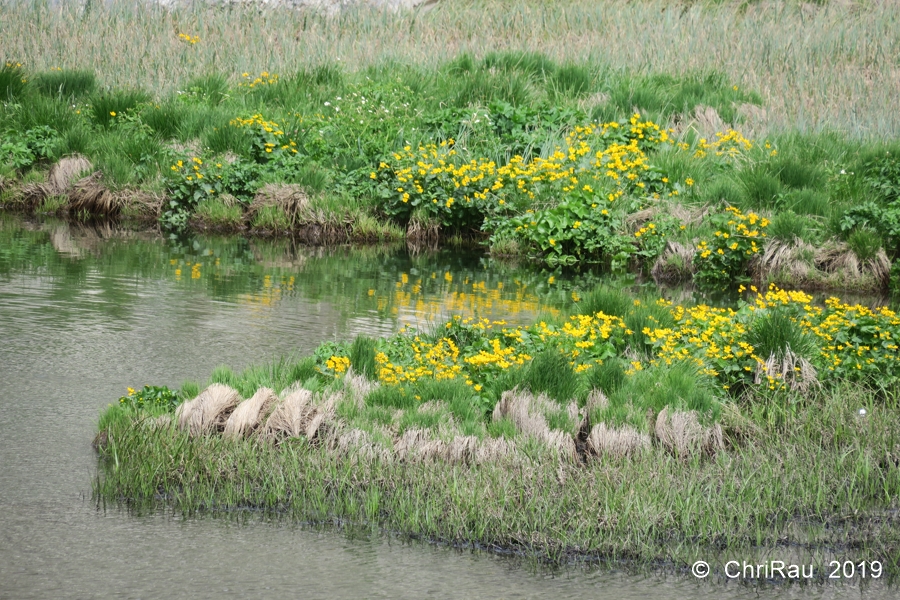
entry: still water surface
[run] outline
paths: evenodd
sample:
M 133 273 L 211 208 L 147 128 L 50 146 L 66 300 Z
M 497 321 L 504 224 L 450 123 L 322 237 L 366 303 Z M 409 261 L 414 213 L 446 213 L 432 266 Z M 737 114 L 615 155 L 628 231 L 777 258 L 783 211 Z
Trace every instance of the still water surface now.
M 202 237 L 180 242 L 114 228 L 27 221 L 0 214 L 0 598 L 90 598 L 221 597 L 388 598 L 452 597 L 517 598 L 893 598 L 898 592 L 878 586 L 780 586 L 764 588 L 693 580 L 687 573 L 575 567 L 551 572 L 518 559 L 418 543 L 405 543 L 389 535 L 353 536 L 341 531 L 315 529 L 252 514 L 185 517 L 169 512 L 136 515 L 121 507 L 98 507 L 91 497 L 91 481 L 97 474 L 97 459 L 90 445 L 100 410 L 130 387 L 159 383 L 175 387 L 188 379 L 203 381 L 219 363 L 239 368 L 293 353 L 307 353 L 324 340 L 352 338 L 355 334 L 387 335 L 406 325 L 425 327 L 448 314 L 528 322 L 543 310 L 549 312 L 591 286 L 592 277 L 564 277 L 489 262 L 474 255 L 451 251 L 416 254 L 400 249 L 299 248 L 286 241 L 249 241 L 238 238 Z

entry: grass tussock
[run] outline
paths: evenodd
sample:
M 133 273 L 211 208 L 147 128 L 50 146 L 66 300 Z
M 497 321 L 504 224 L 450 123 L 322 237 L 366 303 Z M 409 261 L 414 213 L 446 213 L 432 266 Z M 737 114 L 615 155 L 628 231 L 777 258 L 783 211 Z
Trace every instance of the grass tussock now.
M 213 384 L 192 400 L 185 402 L 179 406 L 175 414 L 175 419 L 179 427 L 194 436 L 201 435 L 211 432 L 222 432 L 231 414 L 239 404 L 240 397 L 237 391 L 227 386 L 219 384 Z
M 69 210 L 71 214 L 93 217 L 114 217 L 118 215 L 121 209 L 119 199 L 106 187 L 101 183 L 102 173 L 98 171 L 75 182 L 69 195 Z
M 231 414 L 225 424 L 223 431 L 224 437 L 236 437 L 247 436 L 259 428 L 261 424 L 265 423 L 266 418 L 279 399 L 274 391 L 268 388 L 261 388 L 250 398 L 241 402 Z

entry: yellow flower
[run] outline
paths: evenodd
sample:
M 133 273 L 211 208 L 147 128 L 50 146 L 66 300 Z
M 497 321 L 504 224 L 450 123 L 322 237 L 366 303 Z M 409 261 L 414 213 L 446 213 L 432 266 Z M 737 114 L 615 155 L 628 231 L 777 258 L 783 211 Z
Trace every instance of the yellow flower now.
M 110 116 L 115 117 L 117 116 L 117 113 L 115 111 L 111 111 L 110 114 Z

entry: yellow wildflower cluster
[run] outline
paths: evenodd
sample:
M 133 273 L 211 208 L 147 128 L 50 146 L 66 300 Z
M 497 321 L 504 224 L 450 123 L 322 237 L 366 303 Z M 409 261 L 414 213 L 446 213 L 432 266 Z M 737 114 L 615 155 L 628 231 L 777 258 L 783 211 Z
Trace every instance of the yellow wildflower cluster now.
M 803 292 L 781 290 L 771 286 L 765 294 L 757 293 L 754 300 L 738 310 L 701 305 L 689 308 L 678 306 L 670 307 L 676 324 L 670 328 L 645 328 L 643 332 L 655 347 L 656 359 L 668 365 L 677 360 L 691 360 L 708 375 L 719 378 L 728 388 L 740 379 L 745 379 L 770 357 L 761 355 L 746 339 L 751 320 L 773 310 L 785 310 L 802 331 L 814 334 L 820 344 L 818 355 L 806 357 L 815 365 L 836 375 L 855 379 L 867 375 L 890 379 L 900 375 L 900 355 L 896 341 L 900 331 L 900 319 L 895 312 L 885 307 L 874 310 L 860 305 L 843 304 L 836 298 L 827 299 L 824 307 L 813 305 L 811 296 Z M 785 385 L 776 377 L 768 377 L 768 388 L 777 389 Z
M 214 168 L 209 166 L 204 166 L 204 161 L 199 157 L 193 156 L 187 162 L 183 160 L 178 160 L 175 164 L 170 167 L 170 170 L 182 177 L 187 182 L 199 182 L 210 176 L 210 170 L 213 169 L 215 179 L 221 179 L 221 174 L 217 173 L 222 169 L 222 163 L 215 163 Z M 204 190 L 207 194 L 214 194 L 216 191 L 215 186 L 211 185 Z
M 245 87 L 252 89 L 259 86 L 272 85 L 279 83 L 279 75 L 266 71 L 262 71 L 258 76 L 254 76 L 247 72 L 241 73 L 242 80 L 238 85 L 241 87 Z
M 809 317 L 804 323 L 822 342 L 821 352 L 824 364 L 829 371 L 847 372 L 880 376 L 885 370 L 884 361 L 900 363 L 900 354 L 897 341 L 900 336 L 900 318 L 895 311 L 883 306 L 874 310 L 864 306 L 846 304 L 833 297 L 825 301 L 826 308 L 806 306 Z
M 528 326 L 508 327 L 501 321 L 452 318 L 438 337 L 426 339 L 414 333 L 401 334 L 381 343 L 376 357 L 378 381 L 386 385 L 412 384 L 423 378 L 459 379 L 479 390 L 503 371 L 527 364 L 536 354 L 553 348 L 567 358 L 576 373 L 587 371 L 615 355 L 630 359 L 629 375 L 650 366 L 689 362 L 728 390 L 737 385 L 761 385 L 770 390 L 783 389 L 787 384 L 780 375 L 768 375 L 764 367 L 768 358 L 749 341 L 757 320 L 781 313 L 817 343 L 805 357 L 820 371 L 819 379 L 876 377 L 881 383 L 900 380 L 900 355 L 896 339 L 900 336 L 900 317 L 888 308 L 873 309 L 845 304 L 832 297 L 822 306 L 813 305 L 811 296 L 802 292 L 781 290 L 773 287 L 735 309 L 700 305 L 688 307 L 658 299 L 657 304 L 671 314 L 671 326 L 665 326 L 649 315 L 649 324 L 638 333 L 629 329 L 622 318 L 601 313 L 571 316 L 559 326 L 542 321 Z M 628 350 L 647 343 L 652 350 L 650 360 L 635 360 Z M 326 366 L 336 371 L 330 361 Z
M 769 226 L 769 220 L 753 212 L 744 214 L 732 205 L 725 209 L 732 217 L 726 221 L 726 226 L 723 231 L 717 230 L 713 235 L 723 243 L 713 243 L 702 241 L 697 245 L 697 250 L 700 254 L 700 258 L 709 258 L 715 248 L 716 254 L 725 254 L 725 248 L 734 251 L 740 247 L 739 236 L 749 240 L 749 246 L 743 251 L 748 257 L 759 253 L 762 248 L 755 243 L 757 239 L 766 237 L 762 230 Z
M 488 159 L 474 159 L 460 164 L 453 158 L 457 156 L 453 138 L 437 144 L 428 144 L 420 146 L 414 152 L 410 146 L 404 147 L 402 152 L 393 153 L 394 160 L 405 163 L 409 166 L 397 168 L 393 174 L 399 184 L 396 189 L 401 202 L 405 204 L 413 200 L 413 205 L 418 205 L 430 195 L 440 195 L 442 204 L 449 209 L 457 199 L 465 203 L 471 203 L 473 199 L 485 199 L 489 192 L 502 189 L 502 181 L 497 180 L 497 165 Z M 454 190 L 452 194 L 436 192 L 435 187 Z M 391 169 L 389 165 L 383 162 L 379 164 L 379 169 Z M 433 205 L 438 203 L 438 197 L 429 199 Z M 372 172 L 371 178 L 376 179 L 378 174 Z
M 737 314 L 733 309 L 700 305 L 693 307 L 669 306 L 676 324 L 670 328 L 657 328 L 645 327 L 642 332 L 655 347 L 656 358 L 653 362 L 660 361 L 668 366 L 677 361 L 692 361 L 706 374 L 713 377 L 719 376 L 721 371 L 752 371 L 761 359 L 754 354 L 754 348 L 743 339 L 747 332 L 746 324 L 736 318 Z
M 376 355 L 379 382 L 390 385 L 412 383 L 424 377 L 439 379 L 462 378 L 468 385 L 480 387 L 498 373 L 508 369 L 523 365 L 537 353 L 549 348 L 556 348 L 567 357 L 576 372 L 586 371 L 623 348 L 623 337 L 631 333 L 619 317 L 599 314 L 573 316 L 559 328 L 542 321 L 530 326 L 509 328 L 504 321 L 477 320 L 455 317 L 448 322 L 443 336 L 432 342 L 425 342 L 418 336 L 411 337 L 401 335 L 394 339 Z M 461 349 L 455 344 L 457 339 L 467 339 L 465 347 Z
M 716 140 L 712 142 L 708 142 L 705 138 L 701 138 L 694 152 L 695 158 L 702 158 L 713 152 L 714 156 L 736 159 L 741 157 L 743 153 L 753 148 L 752 143 L 748 140 L 739 132 L 730 128 L 726 133 L 716 132 Z M 688 144 L 683 143 L 679 146 L 685 151 L 689 148 Z
M 334 372 L 335 376 L 337 376 L 347 371 L 350 365 L 350 360 L 348 357 L 338 356 L 331 356 L 326 362 L 326 367 L 330 370 Z
M 383 352 L 379 352 L 375 357 L 378 368 L 378 378 L 382 383 L 395 385 L 407 382 L 413 382 L 426 376 L 438 380 L 454 379 L 460 375 L 462 368 L 458 361 L 459 357 L 459 350 L 453 340 L 448 338 L 441 338 L 432 344 L 423 343 L 419 337 L 415 335 L 410 346 L 412 353 L 410 364 L 404 365 L 394 362 Z
M 284 139 L 285 134 L 280 125 L 276 122 L 268 120 L 261 114 L 257 113 L 248 118 L 237 117 L 229 122 L 230 126 L 249 130 L 253 138 L 251 142 L 251 148 L 261 156 L 271 154 L 278 149 L 297 154 L 297 143 L 293 140 Z
M 724 212 L 710 216 L 708 220 L 716 228 L 713 239 L 699 241 L 695 261 L 697 268 L 697 278 L 700 283 L 725 286 L 745 275 L 747 260 L 762 251 L 762 238 L 766 237 L 765 228 L 769 227 L 769 221 L 753 212 L 745 214 L 735 207 L 728 207 Z
M 645 147 L 670 141 L 667 133 L 652 121 L 640 121 L 640 114 L 634 114 L 626 125 L 616 122 L 576 126 L 566 138 L 565 148 L 557 148 L 549 159 L 535 158 L 524 164 L 520 157 L 514 157 L 501 173 L 516 181 L 516 187 L 534 197 L 532 185 L 545 181 L 549 182 L 564 181 L 562 192 L 578 190 L 594 193 L 593 185 L 601 189 L 604 183 L 624 184 L 631 183 L 638 188 L 644 188 L 645 184 L 638 180 L 642 171 L 649 169 Z M 611 191 L 606 200 L 612 201 L 621 194 Z
M 634 237 L 638 238 L 657 235 L 660 233 L 656 227 L 655 223 L 650 222 L 645 225 L 635 232 Z
M 487 158 L 461 159 L 452 139 L 436 144 L 424 144 L 414 149 L 409 146 L 393 154 L 394 165 L 382 162 L 370 178 L 381 183 L 387 202 L 385 209 L 392 216 L 409 214 L 413 207 L 423 206 L 446 221 L 453 219 L 452 211 L 476 204 L 480 210 L 497 210 L 520 196 L 532 200 L 541 194 L 585 194 L 612 202 L 631 190 L 657 198 L 663 183 L 657 174 L 651 172 L 646 153 L 647 148 L 670 141 L 669 134 L 651 121 L 643 121 L 636 113 L 629 121 L 577 126 L 567 135 L 564 146 L 558 146 L 549 156 L 529 158 L 517 154 L 502 166 Z
M 179 39 L 190 45 L 196 45 L 200 40 L 199 36 L 194 35 L 194 36 L 184 33 L 179 33 L 178 36 Z
M 263 116 L 264 115 L 257 113 L 248 118 L 243 118 L 237 117 L 229 122 L 230 125 L 236 127 L 249 127 L 257 125 L 263 129 L 263 130 L 276 136 L 281 136 L 285 134 L 281 129 L 278 123 L 266 120 Z

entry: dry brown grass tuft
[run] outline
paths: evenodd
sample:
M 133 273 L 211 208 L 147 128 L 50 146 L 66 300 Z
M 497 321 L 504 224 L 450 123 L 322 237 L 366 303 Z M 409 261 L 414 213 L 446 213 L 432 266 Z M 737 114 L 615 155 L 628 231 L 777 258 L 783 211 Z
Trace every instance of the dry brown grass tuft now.
M 301 222 L 301 214 L 310 207 L 310 198 L 304 189 L 300 186 L 292 184 L 265 184 L 256 194 L 245 215 L 245 219 L 251 223 L 258 212 L 266 207 L 275 207 L 283 211 L 288 217 L 290 228 L 294 230 Z
M 726 402 L 721 404 L 721 410 L 719 421 L 723 429 L 723 436 L 726 432 L 735 444 L 760 438 L 764 433 L 763 429 L 750 418 L 743 414 L 735 402 Z
M 480 464 L 493 463 L 506 461 L 515 456 L 516 456 L 517 448 L 515 442 L 502 438 L 489 438 L 481 441 L 476 450 L 475 463 Z
M 123 216 L 150 221 L 156 221 L 160 218 L 164 200 L 162 195 L 144 190 L 122 190 L 115 193 L 115 199 L 117 203 L 123 210 Z
M 406 236 L 407 242 L 416 246 L 427 246 L 437 244 L 440 239 L 440 234 L 441 228 L 440 223 L 434 220 L 424 219 L 414 215 L 410 220 L 407 227 Z
M 393 460 L 395 456 L 394 452 L 386 446 L 373 440 L 371 435 L 363 430 L 356 428 L 352 429 L 337 429 L 331 432 L 327 445 L 330 450 L 340 456 L 350 456 L 357 460 L 365 462 L 375 460 L 386 462 Z
M 781 382 L 791 390 L 805 393 L 819 385 L 816 368 L 806 358 L 795 353 L 788 346 L 782 358 L 778 358 L 772 353 L 764 363 L 757 363 L 754 375 L 754 384 L 768 386 L 773 381 Z
M 74 183 L 81 179 L 84 175 L 92 170 L 93 165 L 87 158 L 80 155 L 75 155 L 61 159 L 51 169 L 48 175 L 47 186 L 49 186 L 49 191 L 47 195 L 64 195 Z
M 283 401 L 274 408 L 261 431 L 261 435 L 267 439 L 277 441 L 284 438 L 299 437 L 305 435 L 308 423 L 316 408 L 312 404 L 312 392 L 305 389 L 297 389 L 286 396 Z
M 500 400 L 495 407 L 492 417 L 495 421 L 505 418 L 510 419 L 516 427 L 524 436 L 535 438 L 557 452 L 561 457 L 574 459 L 576 455 L 574 432 L 569 433 L 550 429 L 546 416 L 550 412 L 559 410 L 558 405 L 546 396 L 542 394 L 538 396 L 518 390 L 510 390 L 503 393 Z
M 882 248 L 871 258 L 861 261 L 849 246 L 843 242 L 829 241 L 815 251 L 814 261 L 817 268 L 826 274 L 826 278 L 831 286 L 864 289 L 880 289 L 886 285 L 890 274 L 891 262 Z
M 686 123 L 685 129 L 692 129 L 696 131 L 699 137 L 707 139 L 715 139 L 715 134 L 724 132 L 732 126 L 724 122 L 714 107 L 704 106 L 697 106 L 694 111 L 692 119 Z
M 212 384 L 192 400 L 181 404 L 177 409 L 175 415 L 178 427 L 188 430 L 190 435 L 194 436 L 223 431 L 226 423 L 233 410 L 237 407 L 241 400 L 239 393 L 231 387 L 220 384 Z
M 24 207 L 31 211 L 38 208 L 43 200 L 49 197 L 66 195 L 74 183 L 86 172 L 92 170 L 92 165 L 89 160 L 82 156 L 77 155 L 63 158 L 52 167 L 45 182 L 27 184 L 21 188 L 20 193 Z
M 352 366 L 344 376 L 344 386 L 345 390 L 354 401 L 358 407 L 364 406 L 364 399 L 370 392 L 379 387 L 379 383 L 368 379 L 363 375 L 354 373 Z
M 431 460 L 442 458 L 446 455 L 446 445 L 442 440 L 434 439 L 429 431 L 415 428 L 411 428 L 406 430 L 394 443 L 394 451 L 398 459 L 407 461 L 420 460 Z
M 698 453 L 714 454 L 724 448 L 723 433 L 719 424 L 708 427 L 702 425 L 696 412 L 669 411 L 669 407 L 665 407 L 657 416 L 655 427 L 655 434 L 660 443 L 679 457 L 685 457 Z
M 334 419 L 336 403 L 341 399 L 342 394 L 318 395 L 304 389 L 297 389 L 288 393 L 286 398 L 273 409 L 260 432 L 262 437 L 276 442 L 286 438 L 297 437 L 306 437 L 310 443 L 330 437 L 331 431 L 335 429 Z
M 693 262 L 694 249 L 678 242 L 668 241 L 663 251 L 656 261 L 651 269 L 651 275 L 656 282 L 672 284 L 692 279 L 695 270 Z
M 701 224 L 711 210 L 709 205 L 705 204 L 701 206 L 687 206 L 675 203 L 673 204 L 667 204 L 665 209 L 668 214 L 675 218 L 681 223 L 688 226 Z
M 265 421 L 272 408 L 278 402 L 278 397 L 273 390 L 264 387 L 257 390 L 253 397 L 240 403 L 231 415 L 225 425 L 223 433 L 225 437 L 237 437 L 248 436 L 259 428 Z
M 816 266 L 805 257 L 814 255 L 815 249 L 809 244 L 801 240 L 796 240 L 789 242 L 781 240 L 769 240 L 760 256 L 751 262 L 750 267 L 755 279 L 759 281 L 772 277 L 789 280 L 799 285 L 809 282 Z
M 650 436 L 631 427 L 627 426 L 616 428 L 609 427 L 604 423 L 598 423 L 592 428 L 586 441 L 585 448 L 587 454 L 596 457 L 610 456 L 620 458 L 633 455 L 650 448 L 651 444 Z
M 69 202 L 68 207 L 70 212 L 76 214 L 84 214 L 96 217 L 113 217 L 118 215 L 121 207 L 118 198 L 101 183 L 102 173 L 98 171 L 84 178 L 75 183 L 69 195 Z
M 445 457 L 449 462 L 461 464 L 470 464 L 474 462 L 477 456 L 479 441 L 476 436 L 456 436 L 447 444 Z

